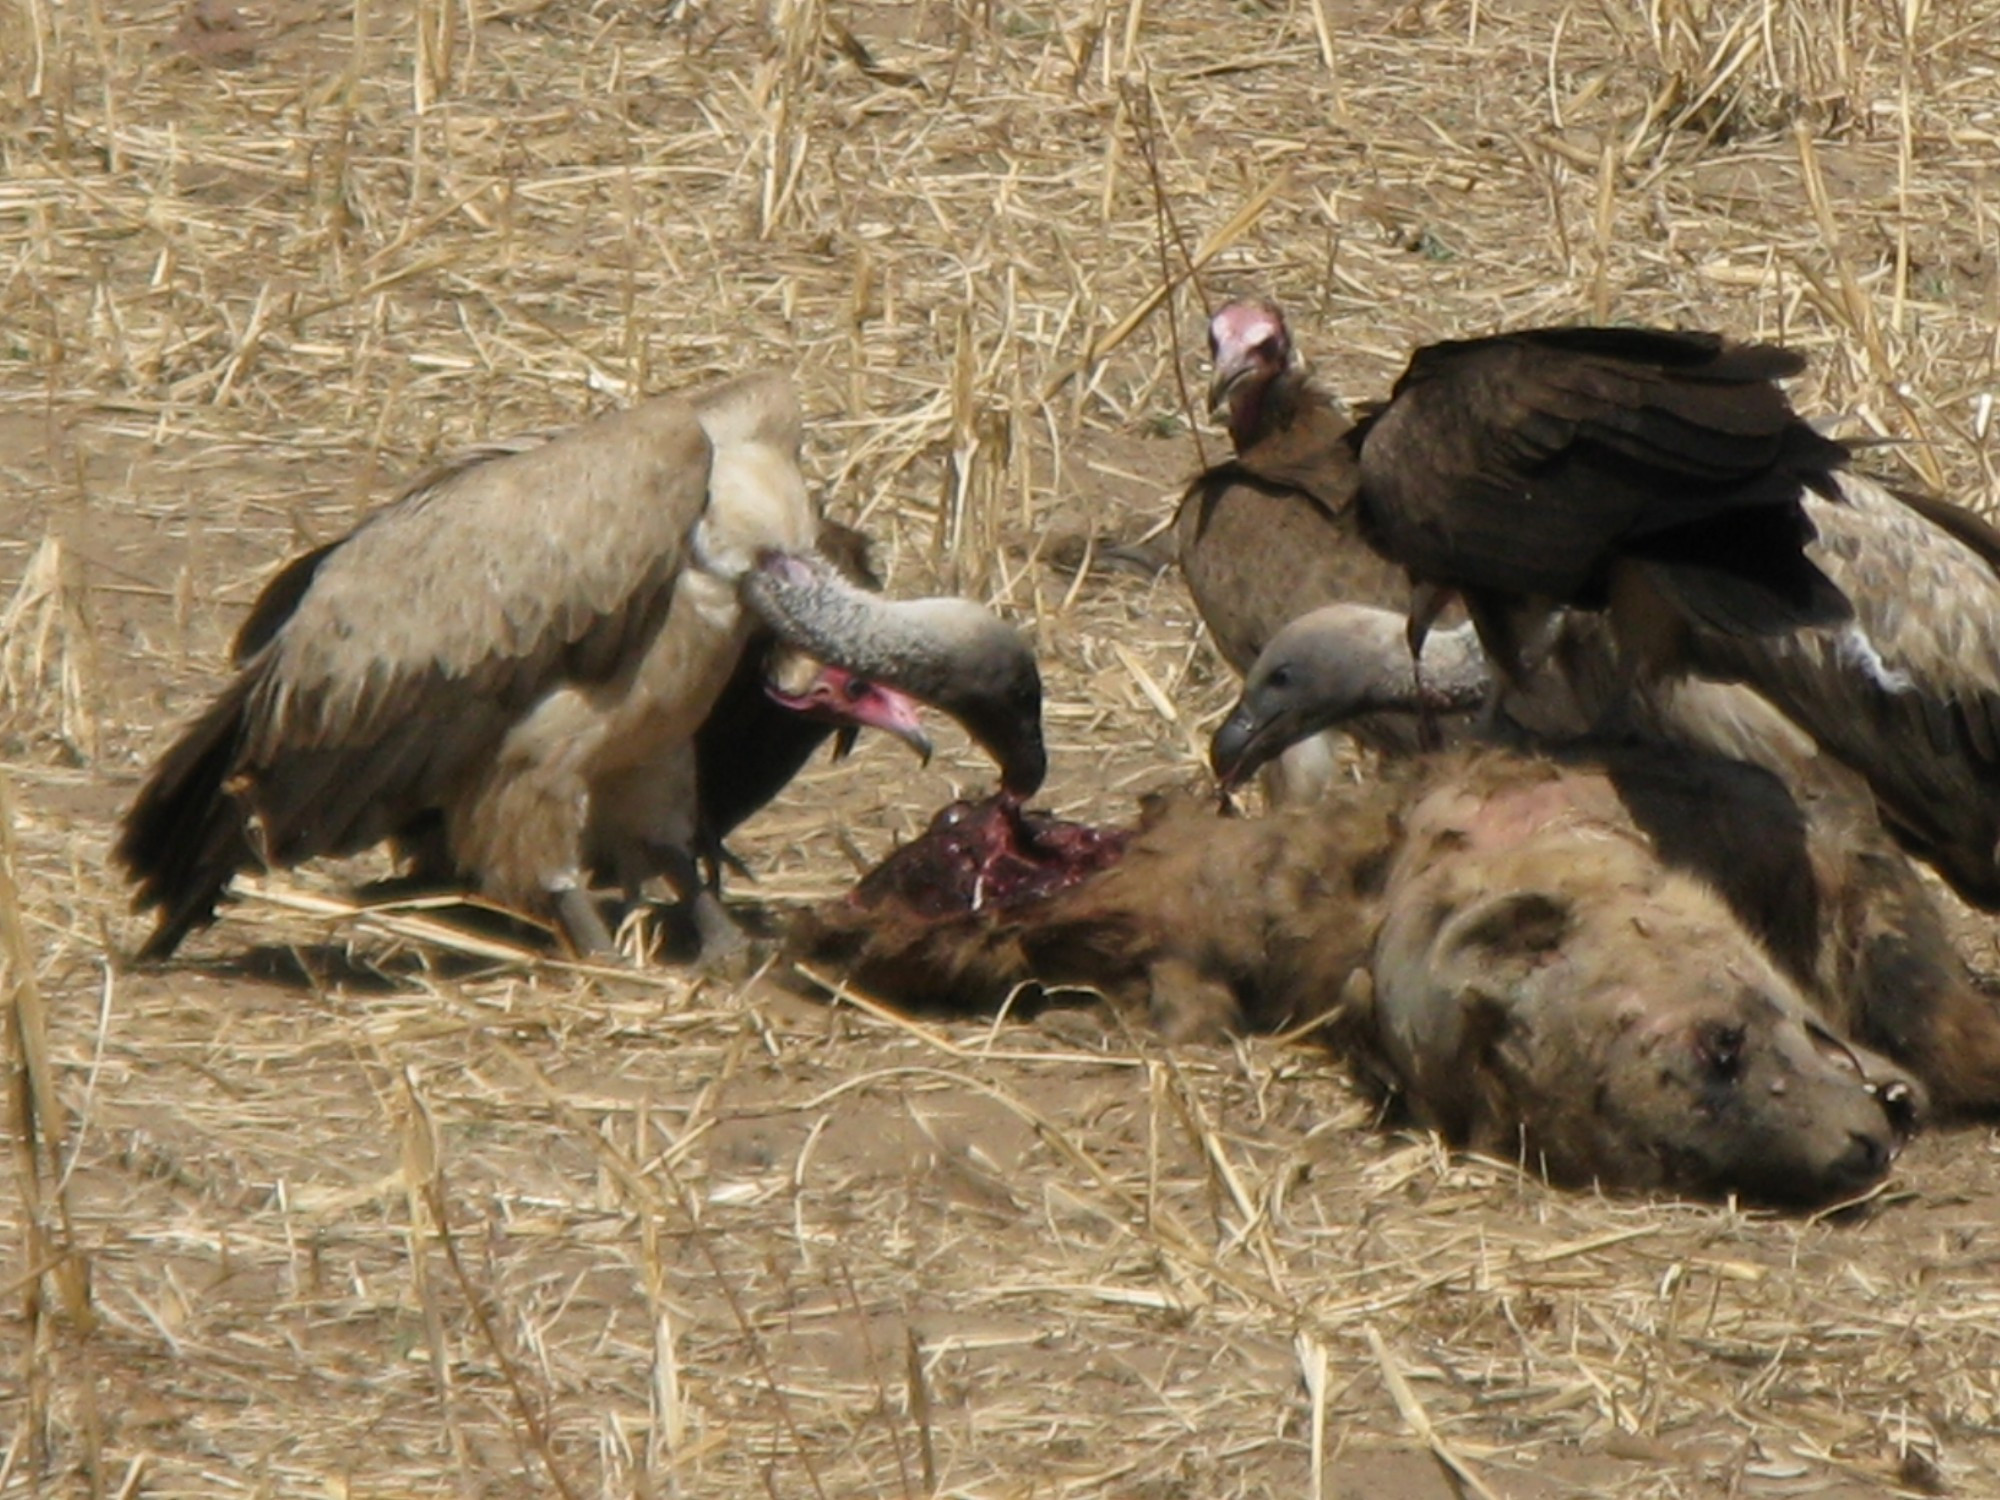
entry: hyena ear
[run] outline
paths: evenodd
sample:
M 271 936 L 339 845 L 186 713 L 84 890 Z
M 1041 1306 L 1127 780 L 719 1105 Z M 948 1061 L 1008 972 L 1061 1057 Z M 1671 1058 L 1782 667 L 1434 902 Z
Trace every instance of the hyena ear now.
M 1563 944 L 1573 925 L 1573 909 L 1568 899 L 1545 892 L 1529 890 L 1506 893 L 1477 903 L 1448 922 L 1438 938 L 1438 953 L 1447 957 L 1470 956 L 1483 968 L 1517 969 L 1535 966 Z

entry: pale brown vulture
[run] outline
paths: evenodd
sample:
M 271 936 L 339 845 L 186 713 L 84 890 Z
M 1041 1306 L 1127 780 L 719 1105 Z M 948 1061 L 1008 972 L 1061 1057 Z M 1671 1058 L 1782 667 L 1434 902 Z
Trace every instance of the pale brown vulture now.
M 699 839 L 694 742 L 760 622 L 759 596 L 775 596 L 761 616 L 781 637 L 852 673 L 902 688 L 959 719 L 999 763 L 1008 793 L 1029 795 L 1045 772 L 1035 660 L 1018 633 L 967 600 L 889 602 L 851 584 L 814 548 L 822 526 L 797 463 L 802 418 L 789 380 L 764 373 L 642 402 L 532 448 L 484 457 L 417 486 L 337 543 L 286 568 L 252 614 L 238 675 L 160 760 L 125 818 L 115 853 L 138 884 L 135 905 L 161 913 L 143 954 L 165 956 L 213 911 L 236 870 L 356 851 L 439 819 L 443 859 L 501 904 L 554 912 L 578 949 L 601 950 L 609 941 L 587 890 L 588 871 L 692 870 Z M 759 584 L 778 568 L 813 585 L 807 591 Z

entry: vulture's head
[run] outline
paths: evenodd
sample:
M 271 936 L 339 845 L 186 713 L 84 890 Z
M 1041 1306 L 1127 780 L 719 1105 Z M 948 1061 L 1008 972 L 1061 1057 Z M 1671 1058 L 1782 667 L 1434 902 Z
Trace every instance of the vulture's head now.
M 1005 791 L 1023 798 L 1039 789 L 1047 768 L 1040 721 L 1041 685 L 1035 657 L 1022 636 L 984 607 L 958 597 L 893 601 L 854 586 L 818 555 L 772 551 L 762 554 L 743 584 L 746 599 L 784 641 L 863 677 L 898 688 L 952 716 L 998 762 Z
M 855 732 L 865 727 L 880 730 L 902 741 L 927 764 L 934 748 L 921 723 L 919 705 L 910 695 L 789 648 L 782 648 L 766 675 L 765 692 L 775 702 L 799 715 L 839 727 L 838 753 L 843 755 L 850 749 Z
M 1225 414 L 1232 433 L 1254 427 L 1254 413 L 1266 389 L 1292 365 L 1292 344 L 1283 314 L 1275 303 L 1257 297 L 1231 301 L 1215 312 L 1209 324 L 1209 346 L 1213 368 L 1207 399 L 1212 416 Z
M 1313 734 L 1370 711 L 1409 708 L 1413 695 L 1403 615 L 1367 606 L 1335 604 L 1302 615 L 1274 635 L 1251 668 L 1238 702 L 1210 740 L 1210 765 L 1225 788 L 1234 787 L 1292 745 Z
M 1019 632 L 981 606 L 960 598 L 934 598 L 889 605 L 910 620 L 917 638 L 929 645 L 912 658 L 918 675 L 903 678 L 900 685 L 957 720 L 1000 766 L 1003 789 L 1023 799 L 1038 791 L 1046 772 L 1046 755 L 1041 726 L 1042 687 L 1035 656 Z

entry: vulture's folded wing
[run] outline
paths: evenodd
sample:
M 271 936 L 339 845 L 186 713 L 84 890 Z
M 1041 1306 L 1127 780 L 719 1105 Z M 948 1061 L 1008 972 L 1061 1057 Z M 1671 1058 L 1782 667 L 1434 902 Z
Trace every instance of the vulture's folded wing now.
M 267 587 L 239 635 L 240 675 L 161 759 L 124 820 L 116 854 L 138 882 L 137 904 L 164 908 L 149 953 L 169 952 L 189 926 L 206 919 L 233 871 L 262 857 L 279 863 L 362 848 L 398 832 L 477 770 L 524 711 L 559 682 L 605 680 L 630 662 L 664 614 L 706 501 L 711 445 L 691 404 L 663 396 L 523 451 L 485 457 L 420 484 L 341 540 L 291 563 Z
M 263 766 L 290 750 L 368 745 L 386 735 L 408 736 L 464 710 L 471 699 L 515 713 L 559 680 L 597 680 L 615 673 L 663 613 L 706 500 L 710 445 L 692 407 L 681 399 L 662 396 L 523 452 L 481 461 L 434 478 L 369 519 L 320 561 L 282 627 L 247 668 L 260 676 L 246 761 Z
M 1574 599 L 1594 585 L 1609 554 L 1737 511 L 1795 505 L 1806 486 L 1824 487 L 1846 453 L 1798 418 L 1774 380 L 1799 368 L 1797 356 L 1768 346 L 1733 344 L 1714 335 L 1617 329 L 1546 330 L 1436 345 L 1417 351 L 1388 404 L 1369 421 L 1361 443 L 1364 508 L 1389 550 L 1421 573 L 1475 586 Z
M 2000 621 L 2000 536 L 1981 520 L 1934 498 L 1900 496 L 1861 475 L 1841 475 L 1842 504 L 1816 501 L 1809 507 L 1819 535 L 1810 555 L 1854 603 L 1850 625 L 1750 641 L 1702 631 L 1694 642 L 1698 670 L 1746 681 L 1870 783 L 1887 821 L 1915 850 L 1934 862 L 1963 896 L 1991 909 L 2000 902 Z

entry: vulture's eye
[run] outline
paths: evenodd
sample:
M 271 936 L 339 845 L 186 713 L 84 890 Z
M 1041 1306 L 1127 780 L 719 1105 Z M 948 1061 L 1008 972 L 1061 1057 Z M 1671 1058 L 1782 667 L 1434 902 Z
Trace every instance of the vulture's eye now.
M 1270 687 L 1282 689 L 1288 688 L 1294 684 L 1294 671 L 1288 666 L 1279 666 L 1271 671 L 1267 678 L 1267 683 Z
M 849 701 L 859 701 L 869 696 L 872 691 L 872 684 L 863 679 L 849 678 L 846 682 L 844 688 L 845 695 Z
M 1280 342 L 1275 334 L 1263 340 L 1257 347 L 1258 353 L 1263 357 L 1274 361 L 1279 359 L 1281 353 Z

